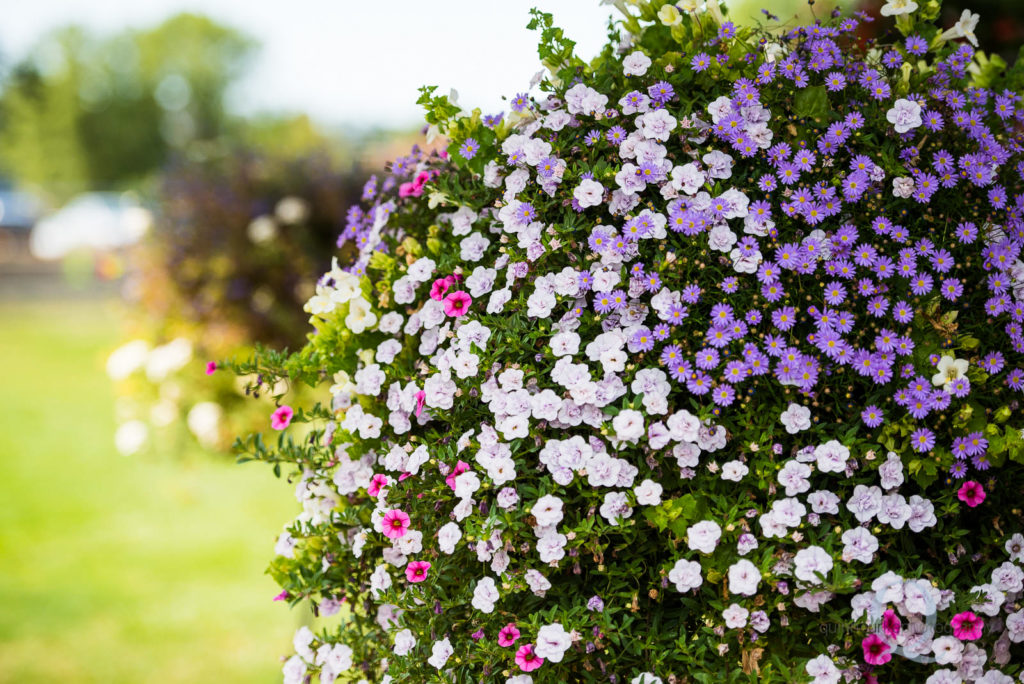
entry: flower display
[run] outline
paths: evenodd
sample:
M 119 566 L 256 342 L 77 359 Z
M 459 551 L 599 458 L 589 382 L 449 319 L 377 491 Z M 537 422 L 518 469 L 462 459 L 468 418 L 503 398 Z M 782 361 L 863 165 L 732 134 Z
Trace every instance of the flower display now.
M 585 63 L 549 14 L 533 13 L 548 74 L 537 78 L 542 95 L 516 94 L 509 113 L 466 112 L 428 86 L 421 91 L 429 125 L 450 140 L 446 151 L 399 158 L 384 178 L 370 181 L 343 234 L 360 248 L 352 263 L 336 262 L 305 307 L 312 328 L 306 348 L 290 356 L 264 351 L 235 370 L 310 385 L 321 401 L 304 405 L 273 449 L 258 434 L 239 443 L 243 457 L 290 465 L 303 511 L 282 535 L 271 571 L 293 602 L 345 602 L 350 607 L 285 664 L 285 681 L 492 681 L 518 684 L 549 682 L 1006 682 L 1021 674 L 1024 656 L 1021 392 L 1024 387 L 1024 106 L 1009 84 L 1024 80 L 975 52 L 965 23 L 957 37 L 935 25 L 938 3 L 888 2 L 878 17 L 840 15 L 806 26 L 740 26 L 727 21 L 717 3 L 628 2 L 605 50 Z M 352 671 L 324 667 L 314 654 L 341 643 L 352 650 Z M 896 21 L 891 42 L 863 43 L 857 29 L 867 21 Z

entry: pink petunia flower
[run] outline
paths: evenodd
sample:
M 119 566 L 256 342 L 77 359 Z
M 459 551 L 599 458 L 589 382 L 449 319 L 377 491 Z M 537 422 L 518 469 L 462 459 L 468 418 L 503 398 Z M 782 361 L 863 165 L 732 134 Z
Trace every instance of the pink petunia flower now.
M 899 618 L 892 609 L 887 609 L 882 616 L 882 624 L 883 630 L 887 636 L 893 639 L 897 638 L 901 629 L 901 622 Z
M 415 395 L 416 403 L 416 407 L 414 413 L 416 417 L 419 417 L 424 407 L 426 394 L 424 390 L 419 390 Z
M 410 517 L 404 512 L 399 509 L 392 509 L 385 513 L 382 523 L 384 533 L 388 538 L 395 539 L 403 537 L 405 535 L 410 524 Z
M 209 361 L 206 366 L 206 374 L 211 375 L 215 372 L 217 368 L 217 364 L 213 361 Z
M 954 616 L 951 621 L 954 636 L 963 641 L 970 641 L 978 639 L 981 637 L 984 625 L 984 621 L 981 617 L 970 611 L 965 611 Z
M 388 483 L 388 479 L 386 475 L 379 473 L 373 476 L 367 491 L 368 494 L 373 497 L 377 497 L 382 488 L 386 487 Z
M 274 430 L 283 430 L 289 426 L 294 414 L 293 409 L 287 405 L 282 405 L 275 410 L 271 417 L 271 425 Z
M 972 508 L 978 506 L 985 500 L 986 496 L 985 492 L 981 484 L 973 480 L 969 480 L 962 485 L 958 492 L 958 498 Z
M 865 661 L 871 665 L 883 665 L 891 660 L 890 646 L 876 634 L 870 634 L 862 640 L 862 647 Z
M 446 476 L 446 483 L 454 492 L 455 488 L 455 480 L 457 476 L 469 470 L 469 464 L 459 459 L 455 468 Z
M 499 631 L 498 640 L 499 646 L 504 647 L 512 646 L 521 634 L 514 623 L 509 623 Z
M 445 314 L 452 317 L 460 317 L 466 314 L 473 300 L 468 293 L 462 290 L 458 290 L 447 295 L 443 301 Z
M 429 296 L 436 301 L 441 301 L 450 286 L 447 278 L 439 278 L 433 282 Z
M 430 177 L 430 174 L 426 172 L 420 172 L 413 181 L 400 184 L 399 190 L 399 196 L 403 198 L 410 196 L 418 197 L 422 195 L 424 185 Z
M 523 672 L 530 672 L 539 668 L 545 660 L 534 653 L 533 644 L 525 644 L 516 651 L 515 658 L 515 662 Z
M 416 583 L 424 581 L 427 577 L 427 573 L 431 566 L 430 562 L 422 561 L 413 561 L 408 564 L 406 568 L 406 577 L 409 582 Z

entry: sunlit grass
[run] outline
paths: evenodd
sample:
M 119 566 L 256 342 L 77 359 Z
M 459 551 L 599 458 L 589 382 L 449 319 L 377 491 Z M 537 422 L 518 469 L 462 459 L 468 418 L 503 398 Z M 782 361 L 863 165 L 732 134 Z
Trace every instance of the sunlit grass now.
M 284 604 L 271 602 L 278 588 L 263 572 L 271 556 L 275 534 L 296 511 L 290 490 L 257 463 L 243 466 L 193 455 L 174 462 L 122 457 L 113 449 L 113 396 L 103 369 L 106 353 L 117 344 L 120 323 L 118 306 L 108 302 L 0 305 L 0 562 L 0 682 L 279 682 L 278 655 L 287 652 L 296 618 Z

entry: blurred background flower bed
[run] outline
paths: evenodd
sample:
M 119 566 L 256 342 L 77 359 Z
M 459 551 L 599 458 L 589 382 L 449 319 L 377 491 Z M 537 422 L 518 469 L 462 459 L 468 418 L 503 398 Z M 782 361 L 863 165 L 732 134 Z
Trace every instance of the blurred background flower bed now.
M 232 437 L 239 428 L 258 429 L 266 422 L 266 413 L 251 402 L 242 402 L 244 383 L 216 370 L 214 360 L 247 353 L 252 342 L 294 349 L 303 343 L 305 318 L 300 306 L 312 293 L 317 274 L 330 267 L 329 257 L 345 224 L 345 211 L 361 192 L 360 173 L 337 171 L 338 164 L 322 152 L 289 158 L 242 148 L 215 159 L 174 163 L 161 178 L 154 230 L 132 254 L 124 291 L 132 307 L 131 339 L 111 354 L 106 369 L 119 388 L 117 449 L 128 455 L 149 447 L 172 457 L 194 440 L 205 448 L 229 453 Z

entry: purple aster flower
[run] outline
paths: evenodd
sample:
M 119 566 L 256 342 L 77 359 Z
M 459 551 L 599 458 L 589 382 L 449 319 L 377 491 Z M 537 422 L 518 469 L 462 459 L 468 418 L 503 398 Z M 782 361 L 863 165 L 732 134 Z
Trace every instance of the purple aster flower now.
M 870 405 L 863 410 L 861 414 L 862 421 L 870 428 L 876 428 L 884 422 L 884 414 L 876 405 Z
M 682 358 L 682 353 L 681 348 L 677 345 L 666 345 L 662 350 L 659 358 L 660 362 L 666 365 L 670 365 Z
M 601 293 L 596 295 L 593 304 L 595 312 L 600 314 L 607 313 L 614 310 L 613 300 L 609 293 Z
M 964 244 L 972 244 L 977 237 L 977 228 L 973 222 L 966 222 L 958 225 L 957 230 L 957 236 L 959 241 Z
M 683 306 L 674 306 L 669 309 L 668 314 L 669 322 L 673 325 L 680 325 L 688 316 L 688 308 Z
M 621 126 L 617 125 L 609 129 L 605 135 L 608 142 L 614 144 L 620 144 L 627 136 L 625 129 Z
M 715 389 L 712 394 L 712 400 L 716 405 L 723 406 L 729 406 L 734 402 L 736 394 L 734 389 L 730 385 L 726 384 Z
M 772 321 L 774 326 L 778 329 L 784 331 L 790 330 L 796 322 L 796 310 L 792 307 L 787 306 L 772 311 Z
M 689 304 L 695 304 L 700 300 L 701 292 L 700 286 L 696 284 L 691 284 L 684 287 L 680 296 L 683 301 Z
M 962 461 L 955 461 L 950 467 L 949 472 L 952 477 L 960 480 L 966 476 L 968 469 L 966 463 Z
M 631 341 L 632 345 L 641 351 L 648 351 L 653 349 L 655 341 L 652 331 L 646 327 L 642 326 L 633 334 Z
M 723 374 L 723 378 L 727 383 L 734 384 L 741 382 L 748 376 L 747 364 L 743 361 L 732 361 L 727 364 Z
M 970 383 L 968 378 L 964 377 L 956 380 L 952 383 L 951 388 L 952 394 L 958 398 L 962 398 L 966 396 L 970 393 Z
M 843 90 L 846 86 L 846 79 L 841 72 L 835 71 L 836 72 L 831 72 L 826 76 L 825 81 L 828 91 L 833 92 L 837 92 Z
M 657 103 L 664 104 L 673 98 L 675 94 L 672 85 L 664 81 L 659 81 L 648 88 L 647 92 L 650 98 Z
M 685 382 L 690 378 L 693 373 L 691 365 L 686 360 L 678 359 L 668 364 L 669 372 L 670 377 L 677 382 Z
M 712 307 L 710 316 L 712 324 L 718 326 L 727 326 L 735 320 L 733 308 L 729 305 L 724 303 L 719 303 Z
M 843 284 L 837 281 L 832 281 L 825 286 L 825 293 L 824 297 L 826 302 L 831 305 L 839 305 L 846 299 L 847 293 Z
M 467 138 L 459 149 L 459 153 L 464 159 L 469 160 L 473 159 L 479 150 L 480 148 L 479 143 L 473 138 Z
M 777 282 L 773 282 L 771 283 L 765 283 L 762 287 L 761 292 L 767 301 L 774 303 L 780 300 L 785 295 L 785 291 L 781 284 Z
M 1024 386 L 1024 369 L 1019 368 L 1015 368 L 1007 375 L 1005 382 L 1007 386 L 1016 391 L 1020 391 Z
M 711 378 L 702 371 L 698 370 L 690 374 L 686 382 L 687 389 L 693 394 L 700 396 L 705 394 L 711 390 Z
M 911 445 L 914 450 L 920 453 L 924 453 L 930 451 L 935 445 L 935 436 L 933 432 L 926 428 L 920 428 L 911 434 Z
M 529 105 L 529 101 L 527 93 L 518 93 L 513 99 L 511 103 L 512 109 L 517 112 L 523 112 Z
M 697 72 L 702 72 L 708 69 L 711 63 L 711 59 L 705 52 L 700 52 L 692 58 L 691 63 L 690 63 L 693 70 Z
M 988 373 L 993 374 L 1000 372 L 1005 367 L 1005 360 L 1003 354 L 997 351 L 989 353 L 982 358 L 980 366 Z
M 948 278 L 942 280 L 940 290 L 942 296 L 949 301 L 956 301 L 963 293 L 964 289 L 962 283 L 957 278 Z
M 972 457 L 971 462 L 972 464 L 977 470 L 982 471 L 988 470 L 991 466 L 988 456 L 983 454 Z
M 933 288 L 933 279 L 931 275 L 925 272 L 920 272 L 914 276 L 911 282 L 911 291 L 917 295 L 924 295 L 929 293 Z
M 968 434 L 965 439 L 967 443 L 967 448 L 966 452 L 968 456 L 974 456 L 982 454 L 986 452 L 989 444 L 987 439 L 985 439 L 982 432 L 976 431 Z
M 776 177 L 770 174 L 766 174 L 761 176 L 758 182 L 758 188 L 764 192 L 770 192 L 776 189 L 777 185 Z
M 652 333 L 656 341 L 665 341 L 670 335 L 670 327 L 664 323 L 659 323 L 654 328 Z
M 701 369 L 708 370 L 716 368 L 720 361 L 720 356 L 718 351 L 713 348 L 705 348 L 696 353 L 696 366 Z
M 885 66 L 889 68 L 898 68 L 903 62 L 903 58 L 901 54 L 894 50 L 890 50 L 883 55 L 882 61 Z
M 914 55 L 922 55 L 927 52 L 928 46 L 927 42 L 921 37 L 917 35 L 912 35 L 907 38 L 905 42 L 905 47 L 908 53 Z

